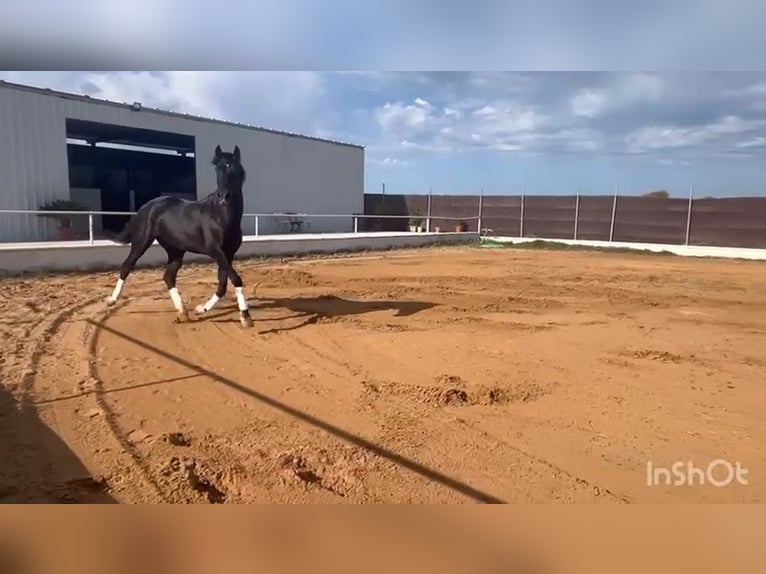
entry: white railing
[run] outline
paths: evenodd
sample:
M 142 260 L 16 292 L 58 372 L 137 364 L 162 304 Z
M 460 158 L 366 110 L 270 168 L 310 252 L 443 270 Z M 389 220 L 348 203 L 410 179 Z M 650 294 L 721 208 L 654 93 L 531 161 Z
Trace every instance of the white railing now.
M 301 228 L 305 219 L 314 218 L 327 218 L 342 219 L 349 218 L 353 220 L 353 233 L 359 233 L 359 219 L 418 219 L 426 222 L 425 232 L 430 232 L 432 220 L 461 221 L 467 222 L 478 219 L 481 228 L 481 217 L 476 215 L 460 217 L 444 216 L 429 214 L 425 216 L 409 214 L 397 215 L 351 214 L 320 214 L 289 212 L 281 213 L 243 213 L 243 221 L 253 219 L 254 236 L 259 236 L 261 219 L 269 219 L 280 218 L 289 222 L 300 222 Z M 14 210 L 0 209 L 0 215 L 69 216 L 88 216 L 88 234 L 89 242 L 92 246 L 95 241 L 94 216 L 100 215 L 113 216 L 130 216 L 136 213 L 128 211 L 100 211 L 96 210 L 80 211 L 50 210 Z

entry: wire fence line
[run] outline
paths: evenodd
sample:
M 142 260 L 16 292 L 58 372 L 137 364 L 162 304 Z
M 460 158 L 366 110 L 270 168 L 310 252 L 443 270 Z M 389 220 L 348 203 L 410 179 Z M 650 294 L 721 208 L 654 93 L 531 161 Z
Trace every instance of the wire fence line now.
M 344 219 L 353 221 L 353 233 L 360 233 L 359 221 L 371 219 L 412 220 L 419 217 L 412 214 L 392 214 L 382 215 L 359 213 L 346 213 L 340 214 L 300 212 L 251 212 L 243 214 L 243 221 L 251 221 L 255 237 L 261 235 L 261 221 L 265 219 L 282 219 L 284 228 L 289 232 L 310 232 L 306 220 L 314 218 L 319 219 Z M 87 217 L 88 225 L 88 240 L 91 245 L 95 244 L 96 236 L 95 216 L 129 216 L 136 215 L 135 211 L 71 210 L 26 210 L 0 209 L 0 215 L 47 216 L 54 218 L 61 217 Z M 446 215 L 442 216 L 430 215 L 426 218 L 426 225 L 424 231 L 429 232 L 431 228 L 431 221 L 435 219 L 453 221 L 466 221 L 479 219 L 477 215 L 463 217 Z
M 612 242 L 634 242 L 737 247 L 766 248 L 766 197 L 712 198 L 696 198 L 690 186 L 688 197 L 673 197 L 651 194 L 640 196 L 615 194 L 609 195 L 574 194 L 568 195 L 510 195 L 386 194 L 365 193 L 363 213 L 248 212 L 243 215 L 243 228 L 246 234 L 256 236 L 283 233 L 363 232 L 388 231 L 400 232 L 413 231 L 438 232 L 451 224 L 457 223 L 451 231 L 464 231 L 487 235 L 550 239 L 605 240 Z M 3 215 L 63 217 L 87 217 L 87 231 L 82 219 L 79 235 L 93 243 L 97 229 L 95 217 L 132 216 L 134 211 L 80 211 L 0 210 L 0 242 L 9 230 L 2 222 Z M 110 222 L 108 234 L 123 224 L 118 220 Z M 16 225 L 18 235 L 22 235 L 23 227 Z
M 577 192 L 569 195 L 531 195 L 523 192 L 519 195 L 454 194 L 397 194 L 369 193 L 365 195 L 365 213 L 382 216 L 392 212 L 421 213 L 435 211 L 445 214 L 473 212 L 478 223 L 476 229 L 480 234 L 544 239 L 595 240 L 615 242 L 637 242 L 666 244 L 766 248 L 766 197 L 695 197 L 694 188 L 690 186 L 687 197 L 672 197 L 661 191 L 640 195 L 602 194 L 596 195 Z

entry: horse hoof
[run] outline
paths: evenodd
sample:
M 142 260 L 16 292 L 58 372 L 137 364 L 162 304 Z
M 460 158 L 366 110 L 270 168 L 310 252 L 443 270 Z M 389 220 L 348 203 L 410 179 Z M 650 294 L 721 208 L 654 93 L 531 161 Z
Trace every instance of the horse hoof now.
M 202 304 L 200 304 L 195 307 L 195 313 L 199 315 L 203 315 L 207 312 Z
M 113 306 L 116 302 L 117 301 L 113 299 L 111 295 L 107 296 L 106 296 L 104 300 L 107 306 Z
M 177 323 L 186 323 L 191 321 L 191 318 L 187 310 L 182 312 L 178 313 L 175 319 L 176 324 Z
M 249 328 L 253 326 L 253 322 L 248 312 L 247 313 L 246 311 L 241 313 L 240 320 L 241 323 L 244 328 Z

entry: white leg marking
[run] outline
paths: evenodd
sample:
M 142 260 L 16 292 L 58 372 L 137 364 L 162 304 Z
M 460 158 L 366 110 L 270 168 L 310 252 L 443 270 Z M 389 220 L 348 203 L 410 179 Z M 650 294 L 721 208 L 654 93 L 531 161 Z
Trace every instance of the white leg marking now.
M 122 279 L 118 278 L 116 285 L 112 294 L 107 297 L 107 303 L 112 304 L 116 302 L 120 295 L 124 284 L 124 282 Z
M 218 302 L 221 299 L 214 293 L 203 306 L 203 304 L 198 305 L 195 309 L 195 312 L 200 314 L 205 313 L 211 310 Z
M 236 287 L 235 289 L 239 310 L 242 311 L 248 310 L 248 305 L 245 297 L 243 291 L 243 287 Z
M 240 321 L 243 327 L 247 328 L 251 327 L 253 323 L 249 313 L 248 305 L 242 287 L 235 287 L 236 296 L 240 313 Z
M 169 290 L 169 294 L 174 305 L 177 311 L 180 313 L 184 311 L 183 303 L 180 295 L 177 288 L 173 286 L 173 288 Z

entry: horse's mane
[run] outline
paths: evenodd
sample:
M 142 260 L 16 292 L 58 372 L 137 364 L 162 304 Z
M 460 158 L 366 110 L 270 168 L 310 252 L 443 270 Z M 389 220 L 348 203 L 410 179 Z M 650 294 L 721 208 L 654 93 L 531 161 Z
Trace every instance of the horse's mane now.
M 217 190 L 210 193 L 199 201 L 201 203 L 209 204 L 210 203 L 216 203 L 219 196 L 219 192 Z

